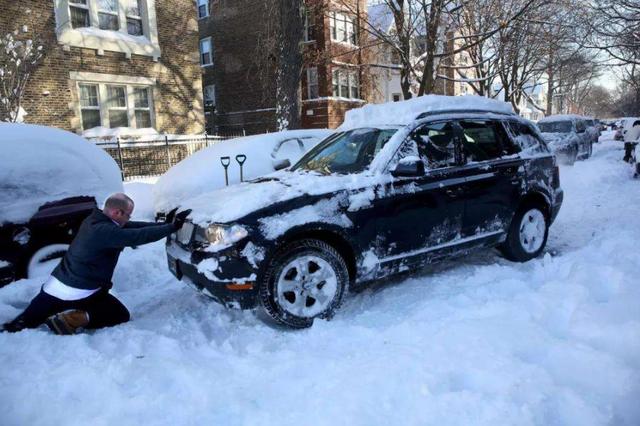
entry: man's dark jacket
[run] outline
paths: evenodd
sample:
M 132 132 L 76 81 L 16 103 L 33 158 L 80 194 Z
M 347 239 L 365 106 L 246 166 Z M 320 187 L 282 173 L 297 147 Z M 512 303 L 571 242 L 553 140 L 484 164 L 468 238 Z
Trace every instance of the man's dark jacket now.
M 82 223 L 77 234 L 59 265 L 54 270 L 52 275 L 66 285 L 80 289 L 87 289 L 110 288 L 113 273 L 121 251 L 126 247 L 136 246 L 160 240 L 175 231 L 174 224 L 158 224 L 151 222 L 128 222 L 124 227 L 120 227 L 99 209 L 95 209 Z

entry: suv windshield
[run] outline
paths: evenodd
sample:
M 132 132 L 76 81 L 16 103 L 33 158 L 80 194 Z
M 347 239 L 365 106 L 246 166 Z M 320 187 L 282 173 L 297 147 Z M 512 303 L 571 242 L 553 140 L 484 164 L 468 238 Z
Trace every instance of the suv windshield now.
M 314 171 L 324 174 L 339 173 L 339 174 L 358 173 L 366 169 L 376 155 L 398 129 L 377 129 L 365 128 L 345 132 L 318 145 L 305 155 L 292 169 L 296 171 L 300 169 Z
M 552 122 L 538 122 L 538 126 L 541 132 L 546 133 L 568 133 L 572 131 L 572 126 L 570 121 L 554 121 Z

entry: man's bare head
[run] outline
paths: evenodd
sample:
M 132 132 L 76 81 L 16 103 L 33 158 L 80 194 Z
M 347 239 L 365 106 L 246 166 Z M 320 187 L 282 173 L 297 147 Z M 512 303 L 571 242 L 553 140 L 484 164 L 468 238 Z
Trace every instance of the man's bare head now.
M 124 226 L 129 220 L 134 208 L 134 203 L 132 199 L 123 193 L 117 193 L 112 195 L 106 200 L 103 211 L 107 216 L 116 222 L 121 226 Z

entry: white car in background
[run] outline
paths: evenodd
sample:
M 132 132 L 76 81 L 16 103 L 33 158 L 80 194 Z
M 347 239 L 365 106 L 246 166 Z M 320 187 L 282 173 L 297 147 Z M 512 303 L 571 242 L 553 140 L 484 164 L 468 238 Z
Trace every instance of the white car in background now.
M 330 129 L 305 129 L 254 135 L 221 141 L 186 158 L 171 168 L 157 180 L 153 190 L 156 219 L 162 218 L 164 214 L 175 207 L 179 206 L 182 200 L 193 197 L 199 194 L 259 177 L 290 166 L 298 161 L 304 154 L 323 140 L 335 133 Z

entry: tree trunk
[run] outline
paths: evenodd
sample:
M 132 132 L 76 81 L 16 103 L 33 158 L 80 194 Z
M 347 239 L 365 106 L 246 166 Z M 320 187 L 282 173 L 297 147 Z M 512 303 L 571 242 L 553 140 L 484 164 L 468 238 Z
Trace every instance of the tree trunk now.
M 300 95 L 299 91 L 303 61 L 302 44 L 304 27 L 302 14 L 303 0 L 278 0 L 279 30 L 277 34 L 276 103 L 276 116 L 279 130 L 300 128 Z

